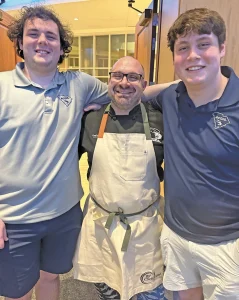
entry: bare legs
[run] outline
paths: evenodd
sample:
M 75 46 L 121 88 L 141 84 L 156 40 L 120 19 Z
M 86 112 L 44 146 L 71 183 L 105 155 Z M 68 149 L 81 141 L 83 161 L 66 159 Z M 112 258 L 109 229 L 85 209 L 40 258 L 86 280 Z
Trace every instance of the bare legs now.
M 39 300 L 59 300 L 60 285 L 59 276 L 59 275 L 41 271 L 40 276 L 40 278 L 37 283 L 35 287 L 36 299 Z M 7 300 L 31 300 L 32 292 L 33 291 L 30 291 L 24 296 L 20 298 L 16 299 L 8 298 L 4 298 Z

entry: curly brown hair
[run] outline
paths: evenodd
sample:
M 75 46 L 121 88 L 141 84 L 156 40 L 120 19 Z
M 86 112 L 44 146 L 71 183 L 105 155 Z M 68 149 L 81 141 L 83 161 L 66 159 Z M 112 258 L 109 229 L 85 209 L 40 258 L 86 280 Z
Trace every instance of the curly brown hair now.
M 24 59 L 24 54 L 20 47 L 19 43 L 23 41 L 23 34 L 25 22 L 28 20 L 34 20 L 35 18 L 39 18 L 46 21 L 51 20 L 57 24 L 59 31 L 61 48 L 63 52 L 59 59 L 58 64 L 62 63 L 63 61 L 68 55 L 72 49 L 73 35 L 72 31 L 65 25 L 63 25 L 54 11 L 50 9 L 43 6 L 33 6 L 31 7 L 23 6 L 20 12 L 18 17 L 10 25 L 7 33 L 9 38 L 15 45 L 17 55 Z
M 213 33 L 217 36 L 219 45 L 220 46 L 225 42 L 226 38 L 226 28 L 225 23 L 221 16 L 220 16 L 218 12 L 204 8 L 196 8 L 187 11 L 181 14 L 176 20 L 169 30 L 167 37 L 168 41 L 168 46 L 173 53 L 174 49 L 175 42 L 179 36 L 186 36 L 188 33 L 193 32 L 199 34 L 209 34 Z

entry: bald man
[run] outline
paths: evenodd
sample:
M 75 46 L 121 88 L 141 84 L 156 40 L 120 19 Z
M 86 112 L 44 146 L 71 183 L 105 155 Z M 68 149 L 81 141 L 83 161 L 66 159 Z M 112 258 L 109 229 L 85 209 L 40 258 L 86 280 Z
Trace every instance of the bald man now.
M 141 103 L 141 98 L 147 83 L 144 79 L 144 71 L 140 63 L 132 57 L 125 57 L 118 60 L 111 70 L 108 88 L 108 93 L 111 99 L 111 104 L 103 106 L 100 110 L 88 113 L 83 120 L 79 150 L 80 156 L 86 151 L 88 155 L 89 169 L 88 175 L 90 187 L 90 191 L 85 210 L 85 216 L 74 259 L 74 278 L 96 284 L 100 299 L 153 299 L 164 299 L 164 290 L 162 285 L 163 267 L 159 239 L 162 222 L 160 211 L 160 180 L 163 180 L 163 171 L 161 167 L 163 159 L 163 124 L 161 112 L 153 109 L 149 104 Z

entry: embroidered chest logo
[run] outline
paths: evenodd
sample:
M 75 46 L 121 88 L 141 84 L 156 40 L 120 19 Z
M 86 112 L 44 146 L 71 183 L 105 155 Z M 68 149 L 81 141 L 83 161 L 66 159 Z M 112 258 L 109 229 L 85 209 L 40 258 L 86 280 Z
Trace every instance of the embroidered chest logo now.
M 71 103 L 72 102 L 72 98 L 69 96 L 60 95 L 58 98 L 68 107 Z
M 214 124 L 215 129 L 218 129 L 227 125 L 231 123 L 230 122 L 229 118 L 221 113 L 215 112 L 214 114 L 213 112 Z
M 150 128 L 151 137 L 152 141 L 160 143 L 162 143 L 162 138 L 163 138 L 161 133 L 160 130 L 159 130 L 155 128 Z

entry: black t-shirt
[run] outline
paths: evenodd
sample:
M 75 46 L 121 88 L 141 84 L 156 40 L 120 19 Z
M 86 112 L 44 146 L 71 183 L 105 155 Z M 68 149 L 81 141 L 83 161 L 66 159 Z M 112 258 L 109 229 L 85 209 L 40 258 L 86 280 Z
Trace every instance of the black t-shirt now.
M 107 105 L 103 105 L 100 110 L 96 111 L 91 111 L 85 114 L 82 120 L 82 126 L 79 147 L 79 158 L 86 151 L 88 155 L 89 170 L 88 168 L 88 178 L 89 176 L 95 147 L 100 124 L 102 119 L 103 114 Z M 108 120 L 106 125 L 105 132 L 116 133 L 144 133 L 144 129 L 142 116 L 140 106 L 139 104 L 130 111 L 129 115 L 116 115 L 112 107 L 110 109 Z M 155 110 L 149 103 L 144 103 L 148 116 L 151 135 L 156 157 L 158 175 L 161 181 L 163 180 L 163 170 L 161 166 L 164 157 L 163 154 L 163 123 L 162 114 L 159 110 Z

